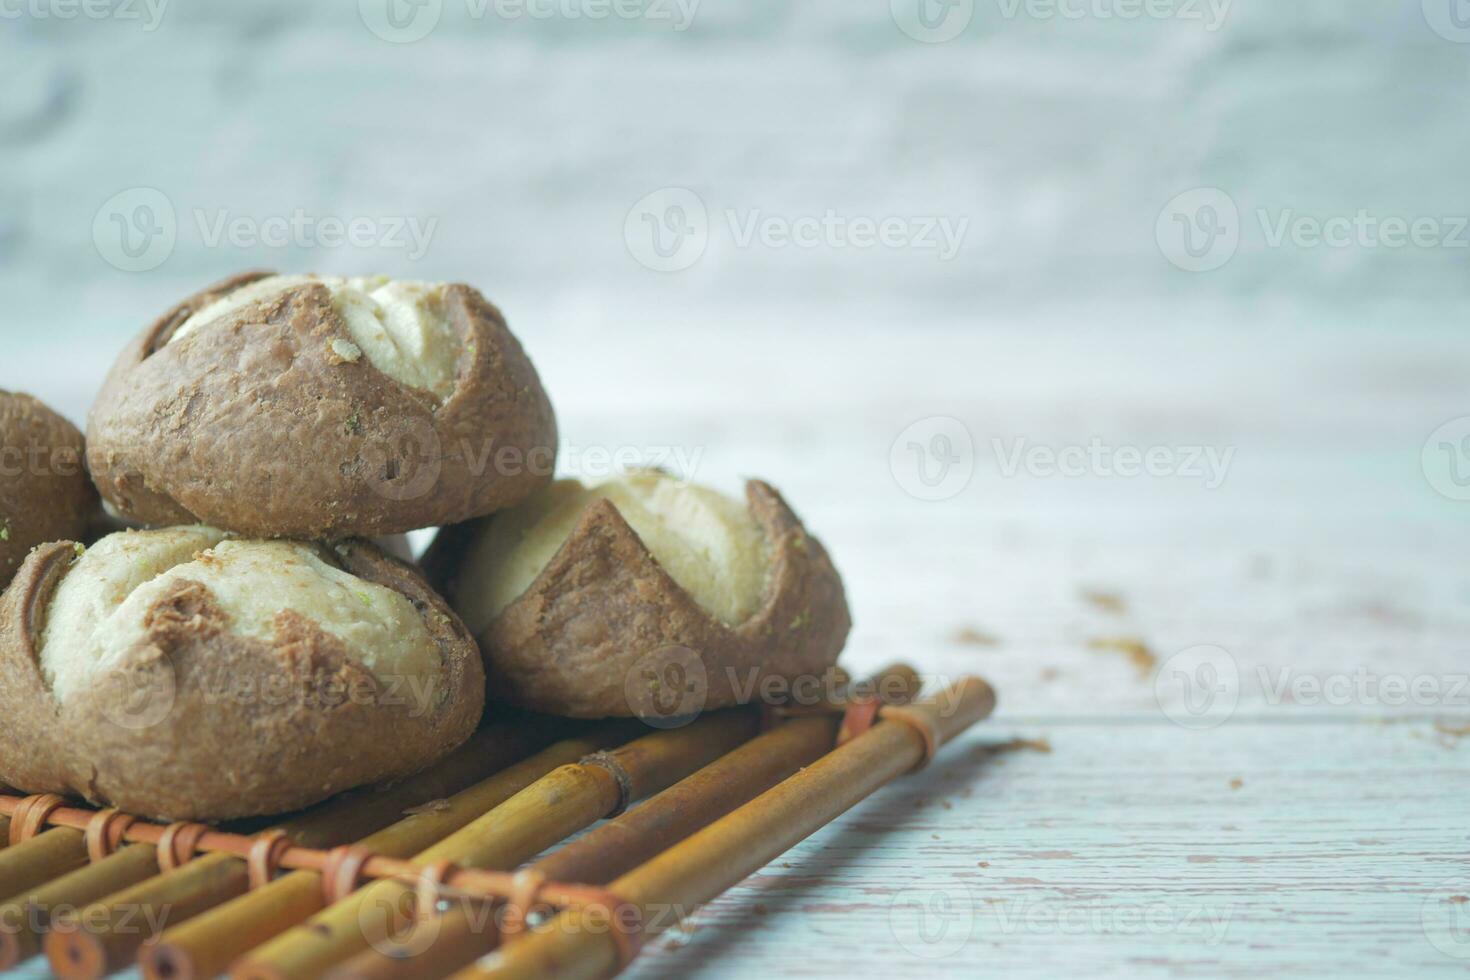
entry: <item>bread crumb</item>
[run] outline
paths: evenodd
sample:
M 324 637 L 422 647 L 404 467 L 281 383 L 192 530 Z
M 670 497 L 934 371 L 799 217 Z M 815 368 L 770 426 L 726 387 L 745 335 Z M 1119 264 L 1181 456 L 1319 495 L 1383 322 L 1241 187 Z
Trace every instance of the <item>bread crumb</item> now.
M 359 361 L 363 355 L 362 349 L 352 342 L 341 338 L 331 340 L 330 347 L 333 353 L 339 358 L 340 362 L 355 363 Z
M 1125 654 L 1138 670 L 1141 676 L 1149 678 L 1157 664 L 1157 659 L 1144 641 L 1135 637 L 1118 636 L 1092 639 L 1088 645 L 1092 650 L 1119 652 Z
M 1117 593 L 1095 590 L 1083 590 L 1081 594 L 1084 600 L 1095 607 L 1103 611 L 1115 614 L 1124 613 L 1127 609 L 1127 604 L 1123 597 Z
M 954 643 L 961 645 L 983 647 L 994 647 L 999 645 L 1000 641 L 992 635 L 973 627 L 966 626 L 958 629 L 954 633 L 952 638 Z
M 1238 790 L 1243 787 L 1244 783 L 1243 779 L 1237 777 L 1230 780 L 1229 785 L 1232 790 Z
M 1051 754 L 1054 749 L 1047 738 L 1033 739 L 1015 738 L 1005 742 L 994 743 L 978 746 L 973 754 L 982 757 L 993 757 L 1020 751 L 1033 751 L 1045 754 Z

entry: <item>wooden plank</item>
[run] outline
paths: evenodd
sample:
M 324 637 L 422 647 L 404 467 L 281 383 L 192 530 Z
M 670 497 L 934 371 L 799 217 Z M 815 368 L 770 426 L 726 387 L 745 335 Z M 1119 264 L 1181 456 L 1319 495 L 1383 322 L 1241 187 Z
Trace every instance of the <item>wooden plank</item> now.
M 1346 976 L 1462 976 L 1470 964 L 1470 931 L 1450 934 L 1451 897 L 1470 893 L 1464 801 L 1470 785 L 1470 742 L 1444 742 L 1428 723 L 1231 724 L 1209 732 L 1183 735 L 1169 723 L 1015 728 L 1000 723 L 967 738 L 934 770 L 884 792 L 697 915 L 690 929 L 650 950 L 636 977 L 821 976 L 838 972 L 864 976 L 1160 977 L 1291 975 Z M 996 749 L 1013 736 L 1047 739 L 1053 751 Z M 1425 932 L 1433 932 L 1460 959 L 1436 949 Z

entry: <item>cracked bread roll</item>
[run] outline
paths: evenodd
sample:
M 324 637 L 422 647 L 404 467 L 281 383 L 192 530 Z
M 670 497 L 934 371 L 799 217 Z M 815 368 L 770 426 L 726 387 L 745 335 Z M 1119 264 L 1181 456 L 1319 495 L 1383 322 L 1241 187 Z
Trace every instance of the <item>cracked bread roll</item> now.
M 81 537 L 101 513 L 97 494 L 85 472 L 83 436 L 75 426 L 31 396 L 0 391 L 0 590 L 7 585 L 31 549 L 46 542 Z
M 836 662 L 852 625 L 842 582 L 827 553 L 772 487 L 756 480 L 747 484 L 745 505 L 710 489 L 684 484 L 661 472 L 645 471 L 593 486 L 561 480 L 522 504 L 486 520 L 443 530 L 424 565 L 478 639 L 485 659 L 490 696 L 548 713 L 584 718 L 655 715 L 715 709 L 749 701 L 767 678 L 794 679 L 822 674 Z
M 552 479 L 558 435 L 551 404 L 529 359 L 495 307 L 468 285 L 257 273 L 227 279 L 187 299 L 146 329 L 122 354 L 97 399 L 89 418 L 89 464 L 101 494 L 124 518 L 153 527 L 202 522 L 250 537 L 313 539 L 397 534 L 476 518 L 514 504 Z
M 29 793 L 56 792 L 163 820 L 218 820 L 292 811 L 356 786 L 406 776 L 429 766 L 469 738 L 483 714 L 484 674 L 476 646 L 461 622 L 415 571 L 368 542 L 353 540 L 328 545 L 234 539 L 211 527 L 113 533 L 89 549 L 64 541 L 33 552 L 0 602 L 0 767 L 0 780 Z

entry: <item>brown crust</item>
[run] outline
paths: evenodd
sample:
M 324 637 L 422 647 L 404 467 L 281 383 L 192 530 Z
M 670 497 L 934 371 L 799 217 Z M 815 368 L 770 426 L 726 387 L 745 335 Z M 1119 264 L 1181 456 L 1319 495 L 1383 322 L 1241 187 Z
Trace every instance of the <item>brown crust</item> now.
M 0 780 L 28 793 L 57 792 L 156 819 L 218 820 L 292 811 L 358 785 L 406 776 L 430 765 L 468 739 L 482 715 L 484 681 L 478 652 L 465 627 L 416 572 L 364 541 L 345 541 L 330 547 L 335 560 L 354 575 L 403 593 L 413 602 L 442 653 L 443 678 L 431 691 L 375 676 L 357 663 L 343 644 L 297 613 L 282 611 L 273 644 L 235 635 L 207 587 L 183 581 L 152 606 L 146 617 L 147 636 L 91 687 L 58 704 L 41 675 L 36 643 L 54 590 L 76 558 L 76 546 L 64 541 L 34 551 L 0 602 L 0 752 Z
M 0 391 L 0 589 L 4 589 L 31 550 L 46 542 L 80 537 L 100 511 L 98 496 L 86 474 L 83 436 L 75 426 L 31 396 Z
M 505 609 L 479 638 L 486 661 L 489 696 L 548 713 L 587 718 L 643 714 L 637 705 L 639 676 L 663 677 L 665 667 L 695 652 L 703 666 L 704 681 L 691 706 L 707 711 L 740 703 L 761 678 L 819 675 L 838 660 L 852 624 L 841 580 L 822 544 L 808 533 L 776 490 L 761 481 L 747 483 L 748 505 L 770 544 L 771 565 L 763 607 L 745 623 L 730 628 L 704 609 L 666 573 L 612 503 L 601 499 L 588 507 L 571 536 L 526 592 Z M 479 524 L 445 531 L 424 563 L 456 595 L 448 570 L 462 559 L 466 543 Z
M 332 351 L 332 341 L 351 338 L 324 285 L 312 282 L 250 305 L 170 346 L 167 339 L 194 311 L 269 273 L 254 271 L 209 287 L 175 307 L 134 339 L 113 368 L 90 414 L 88 460 L 101 493 L 124 517 L 154 526 L 201 522 L 250 537 L 326 538 L 389 535 L 466 520 L 512 505 L 551 479 L 558 436 L 552 408 L 533 367 L 497 309 L 467 285 L 448 286 L 445 302 L 449 321 L 465 340 L 457 390 L 445 403 L 382 374 L 363 357 L 349 363 Z

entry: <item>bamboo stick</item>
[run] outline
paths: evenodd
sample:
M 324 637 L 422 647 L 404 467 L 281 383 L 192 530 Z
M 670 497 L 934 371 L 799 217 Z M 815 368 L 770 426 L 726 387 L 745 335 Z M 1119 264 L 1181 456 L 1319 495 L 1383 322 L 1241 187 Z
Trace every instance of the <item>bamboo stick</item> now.
M 881 787 L 921 765 L 928 751 L 926 738 L 909 723 L 887 719 L 789 779 L 613 883 L 609 888 L 632 908 L 617 911 L 618 919 L 591 909 L 568 911 L 528 936 L 454 976 L 454 980 L 516 980 L 554 976 L 561 980 L 598 980 L 615 975 L 626 965 L 621 960 L 618 929 L 639 928 L 644 936 L 672 925 L 669 910 L 683 916 L 735 885 Z M 948 710 L 939 701 L 906 708 L 931 724 L 937 747 L 993 711 L 995 692 L 978 678 L 965 678 L 951 692 Z M 625 921 L 630 910 L 636 923 Z
M 128 845 L 101 861 L 86 865 L 38 888 L 0 905 L 0 970 L 9 969 L 41 952 L 41 939 L 56 915 L 64 915 L 153 876 L 159 873 L 155 847 L 144 844 Z
M 157 926 L 184 921 L 246 892 L 248 884 L 247 862 L 232 854 L 214 853 L 199 858 L 168 874 L 159 875 L 155 847 L 137 844 L 154 858 L 151 872 L 97 894 L 92 877 L 109 874 L 109 867 L 136 849 L 127 848 L 108 859 L 76 873 L 82 880 L 68 883 L 78 894 L 67 893 L 61 897 L 77 908 L 72 914 L 39 921 L 43 931 L 49 924 L 52 934 L 42 939 L 34 931 L 17 933 L 16 944 L 22 954 L 38 941 L 51 960 L 53 971 L 64 978 L 101 976 L 122 968 L 145 942 L 155 937 Z M 406 808 L 438 799 L 520 758 L 548 739 L 561 723 L 538 719 L 485 727 L 435 768 L 388 787 L 368 787 L 344 794 L 279 826 L 295 844 L 308 847 L 326 847 L 351 841 L 398 819 Z
M 895 705 L 913 701 L 923 685 L 914 668 L 897 663 L 845 692 L 830 692 L 823 705 L 826 714 L 797 717 L 738 748 L 654 797 L 648 803 L 612 820 L 528 867 L 547 881 L 606 884 L 755 797 L 832 750 L 842 716 L 838 713 L 852 696 L 878 696 Z M 492 950 L 501 940 L 492 911 L 484 902 L 459 901 L 434 918 L 415 927 L 401 946 L 368 949 L 328 974 L 329 980 L 414 980 L 446 976 Z
M 653 798 L 648 803 L 598 828 L 529 867 L 549 881 L 604 884 L 741 805 L 831 750 L 841 718 L 832 714 L 795 719 L 751 741 Z M 329 980 L 393 980 L 444 977 L 492 950 L 500 940 L 496 922 L 482 903 L 459 902 L 408 936 L 400 949 L 368 949 L 327 975 Z
M 619 779 L 608 765 L 585 762 L 561 767 L 447 839 L 415 856 L 415 861 L 428 865 L 442 860 L 477 869 L 509 870 L 630 802 L 658 792 L 754 736 L 758 721 L 754 711 L 736 710 L 706 715 L 685 727 L 648 735 L 609 753 L 609 764 L 623 772 Z M 312 980 L 402 927 L 413 904 L 414 885 L 389 879 L 376 882 L 254 951 L 232 967 L 231 976 L 237 980 Z
M 145 975 L 156 980 L 213 977 L 224 971 L 237 957 L 300 924 L 324 908 L 320 873 L 296 870 L 255 891 L 243 895 L 165 932 L 157 943 L 144 949 L 142 959 Z M 407 857 L 455 833 L 555 769 L 622 741 L 638 730 L 635 724 L 615 723 L 594 728 L 578 738 L 565 739 L 455 795 L 441 806 L 414 814 L 359 842 L 361 846 L 383 856 Z
M 87 852 L 82 831 L 61 827 L 54 827 L 28 840 L 0 851 L 0 880 L 3 884 L 3 891 L 17 895 L 87 864 Z

